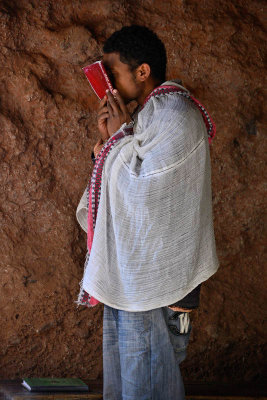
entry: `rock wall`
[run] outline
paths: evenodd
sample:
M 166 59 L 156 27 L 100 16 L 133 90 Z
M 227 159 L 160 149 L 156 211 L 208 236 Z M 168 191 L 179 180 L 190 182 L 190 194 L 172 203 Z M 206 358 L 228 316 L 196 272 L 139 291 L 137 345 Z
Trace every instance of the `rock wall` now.
M 93 379 L 102 377 L 101 343 L 102 323 L 102 305 L 93 309 L 77 308 L 75 303 L 82 275 L 87 239 L 75 220 L 76 207 L 89 178 L 92 167 L 90 153 L 97 138 L 96 121 L 97 101 L 80 69 L 100 56 L 104 40 L 115 30 L 132 23 L 144 24 L 156 31 L 166 45 L 168 56 L 168 78 L 181 78 L 184 84 L 207 108 L 216 122 L 217 134 L 211 147 L 214 222 L 220 269 L 202 288 L 200 309 L 192 313 L 193 327 L 187 358 L 181 367 L 186 381 L 258 381 L 263 374 L 264 356 L 264 290 L 266 283 L 264 276 L 264 194 L 263 177 L 266 140 L 263 135 L 263 60 L 265 49 L 263 27 L 264 2 L 236 0 L 175 0 L 171 1 L 151 0 L 92 0 L 1 0 L 0 5 L 0 128 L 1 191 L 0 214 L 1 234 L 0 313 L 0 378 L 13 378 L 27 376 L 76 376 Z

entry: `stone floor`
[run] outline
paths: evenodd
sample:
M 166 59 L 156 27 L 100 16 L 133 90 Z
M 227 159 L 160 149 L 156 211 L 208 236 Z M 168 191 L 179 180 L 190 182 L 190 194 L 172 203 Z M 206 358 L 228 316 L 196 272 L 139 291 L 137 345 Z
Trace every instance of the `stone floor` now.
M 186 396 L 186 400 L 267 400 L 267 385 L 259 384 L 250 384 L 244 383 L 229 385 L 230 384 L 211 383 L 185 383 Z M 64 392 L 52 393 L 31 393 L 21 385 L 21 380 L 4 380 L 0 382 L 0 400 L 80 400 L 85 399 L 89 400 L 93 399 L 98 400 L 103 400 L 102 393 L 102 382 L 88 381 L 89 392 L 85 393 L 79 393 L 75 392 L 69 393 Z

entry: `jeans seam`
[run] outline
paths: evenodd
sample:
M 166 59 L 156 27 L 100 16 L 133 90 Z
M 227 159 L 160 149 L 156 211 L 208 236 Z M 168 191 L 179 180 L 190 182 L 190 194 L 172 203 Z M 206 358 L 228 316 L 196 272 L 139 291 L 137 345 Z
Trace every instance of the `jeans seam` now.
M 113 315 L 113 317 L 117 323 L 118 320 L 118 310 L 117 310 L 113 308 L 111 308 L 112 313 Z

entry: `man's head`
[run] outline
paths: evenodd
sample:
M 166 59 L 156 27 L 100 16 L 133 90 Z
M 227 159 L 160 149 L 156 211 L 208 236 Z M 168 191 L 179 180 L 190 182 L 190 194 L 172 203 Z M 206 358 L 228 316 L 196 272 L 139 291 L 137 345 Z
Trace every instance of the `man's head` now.
M 124 27 L 120 30 L 113 33 L 106 41 L 103 47 L 104 56 L 103 61 L 107 68 L 112 71 L 115 86 L 120 91 L 126 102 L 136 99 L 150 91 L 161 83 L 165 81 L 166 69 L 166 51 L 164 45 L 154 32 L 143 26 L 133 25 Z

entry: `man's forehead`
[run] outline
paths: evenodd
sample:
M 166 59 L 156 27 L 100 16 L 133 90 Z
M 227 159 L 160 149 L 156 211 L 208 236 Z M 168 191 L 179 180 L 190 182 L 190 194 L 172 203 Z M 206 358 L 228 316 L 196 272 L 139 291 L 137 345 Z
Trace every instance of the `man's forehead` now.
M 114 70 L 119 70 L 128 71 L 130 70 L 129 65 L 121 61 L 119 53 L 104 53 L 102 60 L 103 64 L 110 68 Z
M 104 53 L 102 57 L 102 61 L 110 66 L 110 67 L 115 66 L 121 63 L 120 58 L 118 53 Z

